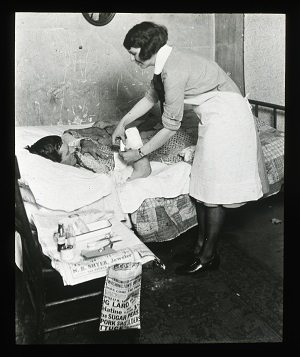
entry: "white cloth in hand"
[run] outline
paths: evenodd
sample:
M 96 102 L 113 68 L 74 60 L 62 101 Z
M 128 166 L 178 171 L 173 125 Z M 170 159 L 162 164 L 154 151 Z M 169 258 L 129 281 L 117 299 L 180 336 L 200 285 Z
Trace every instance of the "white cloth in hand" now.
M 190 146 L 182 150 L 179 154 L 179 156 L 183 157 L 184 161 L 187 162 L 191 163 L 193 160 L 196 146 L 194 145 L 192 146 Z

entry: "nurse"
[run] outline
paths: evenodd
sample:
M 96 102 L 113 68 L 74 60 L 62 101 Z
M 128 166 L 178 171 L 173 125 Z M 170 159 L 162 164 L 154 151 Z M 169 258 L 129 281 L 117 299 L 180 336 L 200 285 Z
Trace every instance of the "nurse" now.
M 195 200 L 198 222 L 198 240 L 192 252 L 183 252 L 173 258 L 184 264 L 176 268 L 176 274 L 198 274 L 202 271 L 217 269 L 220 263 L 218 244 L 227 209 L 239 207 L 250 201 L 258 200 L 269 190 L 263 156 L 253 116 L 248 102 L 232 79 L 221 69 L 217 63 L 185 48 L 181 49 L 167 44 L 168 32 L 166 27 L 152 22 L 141 22 L 128 31 L 123 43 L 130 55 L 131 60 L 143 69 L 154 66 L 154 76 L 150 86 L 144 97 L 121 119 L 112 135 L 112 144 L 118 137 L 125 141 L 125 127 L 147 113 L 159 100 L 161 105 L 163 128 L 148 142 L 138 150 L 129 150 L 120 154 L 127 163 L 138 161 L 163 145 L 180 129 L 185 104 L 190 104 L 199 118 L 198 139 L 191 171 L 190 194 Z

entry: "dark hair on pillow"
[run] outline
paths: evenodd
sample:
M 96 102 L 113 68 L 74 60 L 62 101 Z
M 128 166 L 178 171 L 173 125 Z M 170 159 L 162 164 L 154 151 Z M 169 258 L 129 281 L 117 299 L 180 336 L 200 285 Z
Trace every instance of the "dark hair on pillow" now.
M 124 40 L 123 45 L 129 51 L 131 47 L 136 48 L 141 48 L 139 55 L 140 59 L 144 61 L 150 59 L 153 55 L 157 53 L 159 49 L 167 43 L 168 37 L 168 31 L 165 26 L 156 24 L 152 22 L 143 22 L 136 25 L 131 29 L 127 33 Z
M 61 155 L 59 153 L 59 149 L 61 148 L 62 144 L 62 139 L 61 137 L 56 135 L 51 135 L 53 136 L 47 136 L 40 139 L 32 145 L 30 147 L 29 145 L 25 147 L 30 153 L 36 154 L 48 159 L 52 160 L 52 161 L 60 163 L 62 159 Z

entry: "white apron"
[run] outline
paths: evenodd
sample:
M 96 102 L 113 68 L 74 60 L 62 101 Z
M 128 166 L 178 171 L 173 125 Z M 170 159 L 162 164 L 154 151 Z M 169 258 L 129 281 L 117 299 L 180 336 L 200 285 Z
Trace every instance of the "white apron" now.
M 241 94 L 226 92 L 209 92 L 193 98 L 185 99 L 184 103 L 191 104 L 200 121 L 199 125 L 198 138 L 191 172 L 190 189 L 190 195 L 196 199 L 206 203 L 217 204 L 231 204 L 256 200 L 263 196 L 261 181 L 259 176 L 257 156 L 257 138 L 255 124 L 248 102 Z

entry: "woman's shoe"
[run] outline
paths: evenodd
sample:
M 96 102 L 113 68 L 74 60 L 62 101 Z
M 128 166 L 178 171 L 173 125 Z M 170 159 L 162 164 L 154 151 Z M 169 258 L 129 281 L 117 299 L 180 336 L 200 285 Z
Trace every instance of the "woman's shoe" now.
M 218 268 L 220 264 L 220 259 L 219 255 L 216 254 L 214 258 L 208 262 L 202 264 L 200 259 L 196 258 L 193 262 L 183 265 L 175 269 L 175 273 L 178 275 L 191 275 L 196 274 L 202 271 L 214 270 L 218 269 Z

